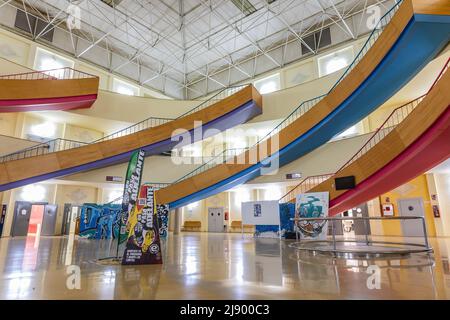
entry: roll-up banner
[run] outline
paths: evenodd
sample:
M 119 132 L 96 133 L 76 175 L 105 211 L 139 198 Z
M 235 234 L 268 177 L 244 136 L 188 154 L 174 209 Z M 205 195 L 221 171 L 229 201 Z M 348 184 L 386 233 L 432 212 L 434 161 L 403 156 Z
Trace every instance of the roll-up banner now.
M 133 152 L 130 159 L 127 170 L 125 180 L 123 198 L 121 210 L 120 233 L 118 241 L 119 245 L 126 241 L 128 238 L 129 229 L 127 229 L 128 225 L 128 219 L 136 203 L 139 191 L 143 169 L 145 156 L 145 151 L 141 150 L 136 150 L 138 151 Z
M 162 264 L 162 257 L 159 231 L 154 189 L 150 186 L 141 186 L 138 200 L 131 213 L 127 222 L 128 237 L 124 254 L 122 260 L 123 265 L 158 264 Z

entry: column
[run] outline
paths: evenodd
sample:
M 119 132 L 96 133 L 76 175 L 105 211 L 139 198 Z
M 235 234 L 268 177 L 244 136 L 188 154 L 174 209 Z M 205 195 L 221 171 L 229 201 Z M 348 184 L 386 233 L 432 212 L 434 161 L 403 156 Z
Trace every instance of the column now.
M 174 229 L 173 233 L 175 234 L 179 234 L 180 233 L 181 225 L 181 214 L 182 216 L 181 208 L 178 208 L 174 210 Z

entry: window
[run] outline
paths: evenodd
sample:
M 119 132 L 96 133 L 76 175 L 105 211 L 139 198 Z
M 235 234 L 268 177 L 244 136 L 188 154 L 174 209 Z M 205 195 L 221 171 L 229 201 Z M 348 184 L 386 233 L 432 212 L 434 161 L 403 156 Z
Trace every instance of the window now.
M 254 82 L 255 87 L 261 94 L 265 94 L 280 90 L 280 75 L 279 73 L 268 77 Z
M 342 69 L 346 67 L 353 61 L 354 57 L 353 47 L 348 47 L 332 53 L 318 58 L 319 78 L 335 72 Z
M 139 94 L 139 87 L 135 86 L 120 80 L 116 79 L 114 79 L 113 82 L 113 91 L 118 93 L 121 94 L 134 96 L 138 96 Z
M 40 48 L 37 48 L 35 57 L 34 68 L 35 70 L 44 71 L 51 70 L 45 73 L 51 76 L 58 78 L 62 78 L 69 75 L 60 69 L 67 67 L 73 68 L 74 62 L 70 60 L 58 55 Z M 58 68 L 60 70 L 54 70 Z
M 318 31 L 310 35 L 303 38 L 303 41 L 301 45 L 302 53 L 303 55 L 310 54 L 312 53 L 310 49 L 315 50 L 331 45 L 331 35 L 330 28 L 326 28 L 321 31 Z M 309 48 L 304 44 L 306 43 L 309 47 Z
M 352 126 L 339 134 L 332 138 L 332 141 L 334 141 L 352 137 L 363 134 L 364 133 L 364 129 L 362 121 L 356 124 L 357 125 Z

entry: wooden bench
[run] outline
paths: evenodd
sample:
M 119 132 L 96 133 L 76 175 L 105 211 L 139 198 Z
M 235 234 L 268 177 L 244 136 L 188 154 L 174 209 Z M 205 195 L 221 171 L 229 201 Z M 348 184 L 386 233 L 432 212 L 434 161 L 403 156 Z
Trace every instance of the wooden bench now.
M 242 221 L 238 220 L 234 220 L 236 221 L 232 221 L 230 225 L 230 232 L 242 232 Z M 244 224 L 243 229 L 244 227 L 244 232 L 253 232 L 254 225 L 248 225 Z
M 182 231 L 201 231 L 201 221 L 185 221 L 182 228 Z

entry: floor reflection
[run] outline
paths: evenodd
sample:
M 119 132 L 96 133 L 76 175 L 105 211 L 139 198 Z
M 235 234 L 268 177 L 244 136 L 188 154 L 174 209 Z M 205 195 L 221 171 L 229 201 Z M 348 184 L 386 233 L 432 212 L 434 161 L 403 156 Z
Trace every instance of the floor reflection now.
M 433 255 L 421 254 L 412 255 L 407 258 L 393 257 L 389 259 L 338 259 L 324 255 L 313 255 L 288 247 L 289 242 L 276 239 L 254 239 L 247 235 L 229 234 L 186 233 L 176 236 L 170 235 L 169 239 L 162 243 L 164 265 L 136 266 L 123 266 L 98 259 L 113 255 L 115 248 L 111 240 L 88 240 L 75 237 L 6 238 L 0 239 L 0 299 L 7 299 L 378 299 L 450 299 L 450 275 L 448 261 L 450 239 L 430 239 L 435 251 Z M 67 285 L 67 266 L 79 266 L 81 286 L 79 290 L 70 290 Z M 374 265 L 380 268 L 381 290 L 369 289 L 367 285 L 368 267 Z

